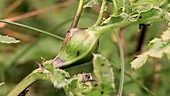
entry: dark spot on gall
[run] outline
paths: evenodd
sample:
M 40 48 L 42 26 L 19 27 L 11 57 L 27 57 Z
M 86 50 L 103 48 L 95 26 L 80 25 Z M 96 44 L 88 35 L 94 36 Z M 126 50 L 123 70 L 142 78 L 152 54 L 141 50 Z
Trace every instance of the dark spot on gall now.
M 101 94 L 104 94 L 103 90 L 102 92 L 101 90 Z
M 139 18 L 142 18 L 142 16 L 139 16 Z

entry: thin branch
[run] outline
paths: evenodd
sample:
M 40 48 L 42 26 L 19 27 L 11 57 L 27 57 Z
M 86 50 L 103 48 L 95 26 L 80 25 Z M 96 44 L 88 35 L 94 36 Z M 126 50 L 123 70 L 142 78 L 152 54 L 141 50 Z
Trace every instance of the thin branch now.
M 126 0 L 123 0 L 122 4 L 123 2 L 123 10 L 122 8 L 123 12 L 125 12 L 126 4 Z
M 118 15 L 118 11 L 117 2 L 118 1 L 114 0 L 113 1 L 114 10 L 112 11 L 114 11 L 113 14 L 114 15 L 116 15 L 114 16 Z
M 114 28 L 119 28 L 134 24 L 139 24 L 143 23 L 152 22 L 165 21 L 165 19 L 163 18 L 156 17 L 153 17 L 149 18 L 143 19 L 131 21 L 123 21 L 116 23 L 103 26 L 97 27 L 95 27 L 95 30 L 99 32 L 99 34 L 103 34 L 103 33 L 112 31 Z
M 46 31 L 41 30 L 33 27 L 22 24 L 21 24 L 14 22 L 7 21 L 3 20 L 0 19 L 0 22 L 7 23 L 8 24 L 17 26 L 31 30 L 33 30 L 33 31 L 41 33 L 51 37 L 56 38 L 60 40 L 63 40 L 64 38 L 59 36 Z
M 80 0 L 79 3 L 79 5 L 75 16 L 72 24 L 70 28 L 70 29 L 73 28 L 77 27 L 78 22 L 80 17 L 83 10 L 84 0 Z
M 118 96 L 122 96 L 123 89 L 124 81 L 124 52 L 122 43 L 120 38 L 119 33 L 116 33 L 116 36 L 118 40 L 118 47 L 120 52 L 120 56 L 121 68 L 121 72 L 120 81 L 118 93 Z M 119 30 L 122 31 L 122 29 Z
M 105 6 L 107 2 L 106 0 L 103 0 L 102 3 L 99 15 L 97 20 L 93 26 L 94 27 L 99 26 L 101 24 L 103 17 Z

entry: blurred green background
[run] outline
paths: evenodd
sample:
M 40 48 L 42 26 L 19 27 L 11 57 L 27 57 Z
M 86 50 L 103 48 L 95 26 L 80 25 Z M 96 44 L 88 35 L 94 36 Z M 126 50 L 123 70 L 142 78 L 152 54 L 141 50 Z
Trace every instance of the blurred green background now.
M 59 51 L 62 43 L 62 41 L 41 34 L 33 31 L 15 26 L 9 25 L 2 25 L 2 22 L 0 25 L 0 34 L 11 36 L 16 38 L 20 40 L 21 42 L 17 44 L 11 44 L 9 45 L 0 43 L 0 82 L 5 82 L 5 84 L 0 87 L 0 96 L 4 96 L 18 83 L 26 76 L 35 69 L 38 68 L 37 62 L 41 62 L 45 60 L 53 59 Z M 47 31 L 53 33 L 62 37 L 64 37 L 71 24 L 78 5 L 78 0 L 0 0 L 0 18 L 24 24 Z M 164 58 L 160 60 L 156 60 L 152 59 L 143 67 L 136 71 L 131 70 L 130 66 L 130 62 L 134 59 L 137 54 L 143 52 L 147 49 L 147 45 L 149 41 L 156 37 L 159 37 L 163 30 L 165 30 L 167 25 L 165 22 L 157 22 L 148 26 L 144 40 L 144 43 L 140 52 L 135 52 L 138 45 L 138 40 L 140 35 L 139 26 L 137 25 L 132 25 L 126 28 L 123 33 L 125 41 L 125 61 L 126 71 L 130 73 L 133 77 L 138 78 L 139 81 L 147 86 L 151 90 L 159 96 L 170 96 L 170 65 L 168 59 Z M 99 48 L 98 52 L 116 64 L 119 64 L 119 52 L 115 43 L 112 38 L 114 38 L 112 32 L 103 35 L 100 40 Z M 56 91 L 51 83 L 44 81 L 38 81 L 31 86 L 27 96 L 66 96 L 61 89 Z M 92 26 L 95 22 L 97 18 L 98 14 L 98 6 L 95 6 L 91 8 L 86 8 L 83 12 L 79 22 L 78 27 L 85 28 Z M 128 78 L 125 78 L 125 80 L 123 96 L 147 96 L 148 94 L 135 83 Z M 66 69 L 71 75 L 75 74 L 79 72 L 93 72 L 91 61 L 89 63 L 77 66 L 72 68 Z M 120 72 L 116 70 L 114 70 L 115 74 L 115 83 L 118 90 Z

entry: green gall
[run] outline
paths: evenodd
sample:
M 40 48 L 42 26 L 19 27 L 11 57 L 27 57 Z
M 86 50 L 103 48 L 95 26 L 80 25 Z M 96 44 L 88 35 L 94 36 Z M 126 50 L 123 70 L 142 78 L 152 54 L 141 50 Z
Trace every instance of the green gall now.
M 59 68 L 67 66 L 76 64 L 77 62 L 80 63 L 86 62 L 90 59 L 92 58 L 92 54 L 97 48 L 98 44 L 98 40 L 100 36 L 100 34 L 95 31 L 96 30 L 90 29 L 73 28 L 69 30 L 66 36 L 63 44 L 61 49 L 59 53 L 53 61 L 53 64 L 55 68 Z

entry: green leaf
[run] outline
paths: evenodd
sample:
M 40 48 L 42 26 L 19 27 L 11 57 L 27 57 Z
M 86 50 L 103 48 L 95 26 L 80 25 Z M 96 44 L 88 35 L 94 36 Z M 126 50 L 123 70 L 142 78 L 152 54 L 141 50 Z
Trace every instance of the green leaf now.
M 0 43 L 4 43 L 8 44 L 15 43 L 19 43 L 20 41 L 15 39 L 15 38 L 7 36 L 4 36 L 0 35 Z
M 99 95 L 95 95 L 97 96 L 104 95 L 104 96 L 109 94 L 114 91 L 115 87 L 114 82 L 114 75 L 111 65 L 107 59 L 102 56 L 98 54 L 94 54 L 93 63 L 94 69 L 94 73 L 97 79 L 98 85 L 97 87 L 93 89 L 91 93 L 88 94 L 94 94 L 92 93 L 100 92 L 97 94 L 101 94 Z M 100 91 L 98 90 L 99 88 L 100 90 Z M 95 92 L 94 91 L 95 89 Z M 97 90 L 99 91 L 96 91 Z
M 160 16 L 162 14 L 160 10 L 155 8 L 151 8 L 151 9 L 144 11 L 141 12 L 139 18 L 139 19 L 142 18 L 142 19 L 149 18 L 155 16 Z
M 147 3 L 148 4 L 159 3 L 163 1 L 164 0 L 131 0 L 131 3 L 134 3 L 132 4 L 137 6 L 141 5 L 145 5 L 145 7 Z
M 168 10 L 170 5 L 170 0 L 163 0 L 163 2 L 161 6 L 159 7 L 166 9 L 164 10 Z
M 55 88 L 61 88 L 69 84 L 71 81 L 70 79 L 65 79 L 70 77 L 70 76 L 66 71 L 59 69 L 54 69 L 53 78 L 53 83 Z
M 102 25 L 104 25 L 116 23 L 121 21 L 126 20 L 127 16 L 128 18 L 127 14 L 123 13 L 117 16 L 111 16 L 102 23 Z
M 130 5 L 131 0 L 125 0 L 125 12 L 129 14 L 130 13 L 132 12 L 132 7 Z
M 135 70 L 139 68 L 145 64 L 148 58 L 149 57 L 147 52 L 145 53 L 144 53 L 140 55 L 138 55 L 136 59 L 134 59 L 131 63 L 131 68 Z
M 91 7 L 97 4 L 99 4 L 98 1 L 99 0 L 87 0 L 85 6 L 84 4 L 83 8 Z
M 78 74 L 74 76 L 73 75 L 72 81 L 68 86 L 69 91 L 73 94 L 75 95 L 73 96 L 82 96 L 86 94 L 86 92 L 90 92 L 89 91 L 93 86 L 91 82 L 92 79 L 90 78 L 92 78 L 91 75 L 92 74 L 85 73 L 81 73 L 83 74 Z

